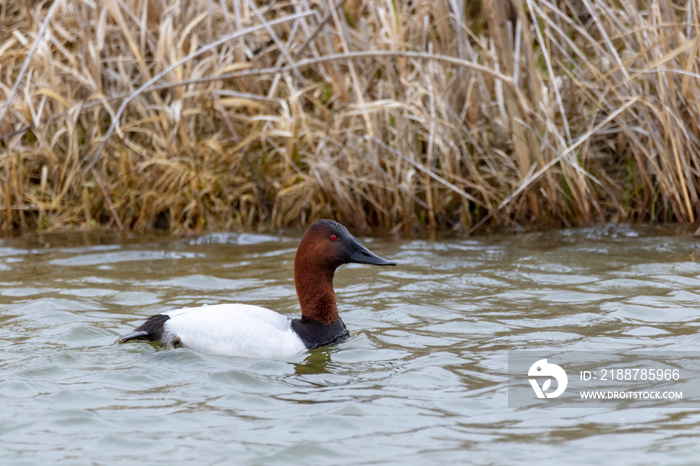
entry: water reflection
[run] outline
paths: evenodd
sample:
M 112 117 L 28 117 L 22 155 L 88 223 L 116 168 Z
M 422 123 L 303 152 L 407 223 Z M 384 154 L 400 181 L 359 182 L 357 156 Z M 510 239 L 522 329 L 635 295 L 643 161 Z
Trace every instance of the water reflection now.
M 318 348 L 311 351 L 306 355 L 303 363 L 294 363 L 295 371 L 295 375 L 320 374 L 329 372 L 327 367 L 331 360 L 331 348 Z

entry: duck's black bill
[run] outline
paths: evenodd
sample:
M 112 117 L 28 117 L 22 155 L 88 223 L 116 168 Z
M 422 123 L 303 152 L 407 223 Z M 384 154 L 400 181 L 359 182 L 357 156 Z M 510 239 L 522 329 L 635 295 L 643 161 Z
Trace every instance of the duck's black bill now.
M 395 266 L 396 262 L 385 259 L 373 253 L 357 240 L 354 238 L 349 262 L 354 263 L 375 265 L 384 266 Z

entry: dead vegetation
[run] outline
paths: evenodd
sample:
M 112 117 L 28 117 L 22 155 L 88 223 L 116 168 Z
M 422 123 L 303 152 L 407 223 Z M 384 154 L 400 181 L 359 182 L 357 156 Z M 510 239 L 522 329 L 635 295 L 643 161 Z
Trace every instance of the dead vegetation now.
M 593 0 L 375 1 L 131 0 L 56 0 L 52 2 L 6 2 L 0 5 L 0 224 L 4 228 L 115 228 L 131 230 L 166 228 L 176 232 L 306 224 L 320 217 L 332 217 L 354 227 L 372 226 L 386 229 L 459 228 L 471 232 L 483 226 L 515 228 L 569 227 L 608 221 L 695 222 L 700 214 L 700 4 L 699 0 L 635 2 Z

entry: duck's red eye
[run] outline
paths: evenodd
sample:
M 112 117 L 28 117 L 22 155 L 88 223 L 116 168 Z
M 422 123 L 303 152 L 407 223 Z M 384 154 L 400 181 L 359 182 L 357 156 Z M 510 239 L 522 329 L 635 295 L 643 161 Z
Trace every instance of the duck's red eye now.
M 330 240 L 334 241 L 337 240 L 337 236 L 333 234 L 331 235 L 330 236 Z

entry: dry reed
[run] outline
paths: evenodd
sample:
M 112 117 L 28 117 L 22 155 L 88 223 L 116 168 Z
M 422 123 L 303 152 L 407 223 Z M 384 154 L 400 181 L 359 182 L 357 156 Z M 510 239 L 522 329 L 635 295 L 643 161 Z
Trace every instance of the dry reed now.
M 0 219 L 2 228 L 66 229 L 70 228 L 169 229 L 174 232 L 300 225 L 328 216 L 355 227 L 373 226 L 392 230 L 461 228 L 470 232 L 483 226 L 517 228 L 576 226 L 608 221 L 695 222 L 700 214 L 700 1 L 615 2 L 611 0 L 425 1 L 299 0 L 280 2 L 194 0 L 57 0 L 53 2 L 6 2 L 0 6 Z

